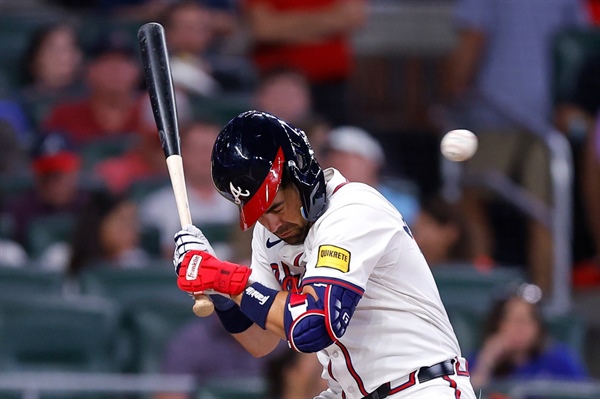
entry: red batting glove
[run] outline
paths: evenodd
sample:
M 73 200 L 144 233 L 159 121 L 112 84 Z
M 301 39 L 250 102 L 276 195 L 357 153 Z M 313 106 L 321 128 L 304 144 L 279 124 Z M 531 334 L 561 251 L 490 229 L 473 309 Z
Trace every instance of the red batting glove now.
M 212 289 L 223 294 L 236 295 L 241 293 L 246 287 L 251 271 L 248 267 L 222 261 L 207 252 L 199 250 L 190 250 L 185 254 L 178 269 L 178 287 L 185 292 L 198 292 Z

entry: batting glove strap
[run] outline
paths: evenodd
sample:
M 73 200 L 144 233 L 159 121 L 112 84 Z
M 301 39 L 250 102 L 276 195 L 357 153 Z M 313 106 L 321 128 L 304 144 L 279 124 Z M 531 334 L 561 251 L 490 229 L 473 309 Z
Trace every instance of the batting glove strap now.
M 279 291 L 267 287 L 259 283 L 255 282 L 245 289 L 240 306 L 242 312 L 251 320 L 262 328 L 266 330 L 266 322 L 269 311 Z
M 177 270 L 178 278 L 177 282 L 180 289 L 187 292 L 192 292 L 205 291 L 211 289 L 224 294 L 235 295 L 240 294 L 244 289 L 251 273 L 250 268 L 227 262 L 221 261 L 207 252 L 195 250 L 187 252 Z

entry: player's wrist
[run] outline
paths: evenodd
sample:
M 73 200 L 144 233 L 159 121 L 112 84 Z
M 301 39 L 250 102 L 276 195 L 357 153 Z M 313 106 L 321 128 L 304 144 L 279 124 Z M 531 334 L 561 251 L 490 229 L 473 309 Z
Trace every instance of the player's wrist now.
M 259 283 L 255 282 L 246 287 L 242 294 L 240 306 L 241 311 L 251 320 L 262 328 L 266 330 L 266 323 L 268 314 L 279 291 L 267 287 Z
M 247 317 L 241 310 L 239 306 L 231 301 L 234 305 L 226 310 L 219 309 L 219 306 L 215 305 L 215 312 L 226 331 L 232 334 L 236 334 L 241 333 L 247 330 L 254 322 Z

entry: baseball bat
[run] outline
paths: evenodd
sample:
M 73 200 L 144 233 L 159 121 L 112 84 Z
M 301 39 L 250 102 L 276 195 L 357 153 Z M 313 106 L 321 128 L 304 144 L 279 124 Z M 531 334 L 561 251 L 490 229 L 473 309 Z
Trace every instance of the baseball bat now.
M 184 175 L 175 98 L 164 28 L 158 23 L 151 22 L 141 26 L 138 32 L 138 39 L 140 47 L 148 91 L 155 120 L 161 144 L 164 154 L 176 202 L 180 222 L 182 227 L 192 223 Z M 214 305 L 206 295 L 196 295 L 193 310 L 198 317 L 208 316 L 214 311 Z

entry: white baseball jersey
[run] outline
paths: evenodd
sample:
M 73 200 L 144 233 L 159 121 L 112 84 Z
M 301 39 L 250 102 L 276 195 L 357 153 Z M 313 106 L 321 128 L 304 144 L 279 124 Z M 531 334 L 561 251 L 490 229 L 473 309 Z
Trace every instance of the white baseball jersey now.
M 327 184 L 328 205 L 325 212 L 310 229 L 303 245 L 289 246 L 257 222 L 253 234 L 252 279 L 272 288 L 299 292 L 303 282 L 324 282 L 343 285 L 363 295 L 341 340 L 317 353 L 332 391 L 338 398 L 342 389 L 348 399 L 361 398 L 385 383 L 408 375 L 420 367 L 432 365 L 461 355 L 459 345 L 442 303 L 430 269 L 398 210 L 373 188 L 361 183 L 350 183 L 336 170 L 331 168 L 324 171 Z

